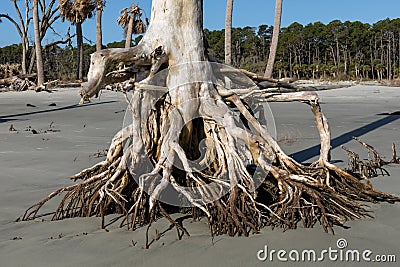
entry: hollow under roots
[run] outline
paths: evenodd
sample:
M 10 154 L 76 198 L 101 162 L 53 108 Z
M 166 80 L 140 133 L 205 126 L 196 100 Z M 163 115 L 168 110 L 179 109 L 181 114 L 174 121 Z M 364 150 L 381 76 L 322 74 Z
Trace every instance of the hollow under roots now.
M 189 127 L 173 109 L 168 94 L 157 101 L 155 110 L 143 105 L 150 92 L 138 90 L 134 92 L 133 100 L 129 101 L 134 123 L 123 129 L 114 137 L 105 160 L 71 177 L 82 182 L 59 189 L 28 209 L 19 219 L 25 220 L 34 219 L 44 204 L 54 197 L 62 195 L 62 199 L 52 219 L 57 220 L 62 218 L 100 216 L 103 228 L 105 215 L 117 213 L 125 215 L 120 225 L 132 229 L 149 224 L 157 218 L 165 217 L 176 227 L 179 237 L 189 233 L 169 216 L 172 212 L 190 213 L 195 219 L 207 217 L 212 235 L 246 235 L 259 232 L 261 228 L 268 225 L 292 230 L 301 222 L 305 228 L 319 223 L 327 233 L 335 225 L 343 225 L 346 221 L 371 216 L 363 202 L 400 201 L 397 197 L 375 190 L 371 185 L 328 162 L 329 147 L 326 143 L 329 136 L 326 120 L 319 108 L 318 99 L 309 94 L 283 100 L 299 100 L 311 106 L 321 137 L 321 156 L 319 161 L 308 166 L 296 162 L 282 151 L 263 125 L 259 124 L 245 102 L 245 98 L 224 90 L 203 85 L 201 90 L 208 90 L 210 97 L 199 99 L 199 112 L 202 118 L 191 121 Z M 172 189 L 189 203 L 184 209 L 163 202 L 161 197 L 167 188 Z M 197 148 L 203 139 L 207 152 L 202 155 L 204 162 L 209 162 L 202 170 L 192 165 L 192 159 L 201 155 Z M 154 166 L 144 171 L 139 168 L 148 159 Z M 255 172 L 264 172 L 263 178 L 258 185 L 254 178 Z M 240 121 L 234 113 L 234 108 L 240 112 Z M 276 94 L 272 97 L 279 101 Z M 138 110 L 145 111 L 139 114 Z

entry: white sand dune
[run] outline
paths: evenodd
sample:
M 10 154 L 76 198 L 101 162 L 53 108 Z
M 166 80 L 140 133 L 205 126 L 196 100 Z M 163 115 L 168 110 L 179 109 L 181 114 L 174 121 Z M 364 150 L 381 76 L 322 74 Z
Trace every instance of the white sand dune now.
M 100 160 L 92 155 L 96 152 L 107 148 L 112 137 L 121 127 L 126 106 L 123 96 L 117 93 L 106 91 L 90 105 L 82 106 L 75 105 L 79 100 L 76 89 L 63 89 L 53 93 L 9 92 L 0 95 L 0 266 L 271 266 L 288 264 L 277 260 L 261 262 L 257 258 L 257 252 L 267 245 L 270 250 L 312 249 L 318 252 L 331 247 L 336 250 L 336 240 L 344 237 L 348 243 L 348 249 L 371 250 L 374 254 L 394 254 L 400 262 L 400 204 L 377 204 L 370 205 L 375 218 L 348 222 L 348 228 L 335 228 L 335 235 L 325 234 L 318 224 L 312 229 L 298 229 L 284 232 L 280 229 L 264 228 L 261 234 L 253 235 L 248 238 L 220 236 L 211 239 L 206 221 L 194 222 L 189 219 L 183 219 L 184 225 L 192 236 L 178 241 L 175 229 L 169 230 L 168 222 L 162 219 L 152 225 L 150 232 L 154 238 L 156 228 L 161 234 L 160 239 L 154 242 L 148 250 L 143 249 L 145 242 L 145 229 L 141 228 L 134 232 L 119 228 L 119 223 L 109 224 L 107 231 L 100 229 L 100 218 L 81 218 L 50 222 L 48 216 L 27 222 L 15 222 L 16 218 L 28 207 L 60 186 L 72 184 L 68 177 Z M 357 136 L 374 146 L 379 152 L 390 157 L 393 140 L 400 149 L 400 116 L 378 114 L 400 111 L 400 88 L 356 86 L 349 88 L 320 92 L 323 110 L 330 121 L 334 148 L 332 158 L 342 167 L 347 166 L 347 158 L 340 145 L 353 149 L 367 155 L 358 144 L 351 141 L 351 136 Z M 311 112 L 306 105 L 297 103 L 284 104 L 271 104 L 279 136 L 290 136 L 291 142 L 282 143 L 285 150 L 304 162 L 313 160 L 318 149 L 314 147 L 318 142 L 318 133 L 315 128 Z M 400 195 L 400 166 L 388 166 L 391 176 L 374 178 L 373 182 L 378 189 Z M 317 264 L 322 266 L 341 265 L 346 263 L 338 261 L 334 262 L 327 259 Z M 53 200 L 42 212 L 51 211 L 57 203 Z M 293 263 L 297 266 L 311 266 L 311 262 Z M 40 133 L 36 134 L 24 130 L 29 126 Z M 8 132 L 11 123 L 18 132 Z M 50 126 L 57 131 L 44 133 Z M 111 221 L 116 216 L 108 216 L 107 222 Z M 397 266 L 393 262 L 383 266 Z M 57 106 L 48 106 L 54 102 Z

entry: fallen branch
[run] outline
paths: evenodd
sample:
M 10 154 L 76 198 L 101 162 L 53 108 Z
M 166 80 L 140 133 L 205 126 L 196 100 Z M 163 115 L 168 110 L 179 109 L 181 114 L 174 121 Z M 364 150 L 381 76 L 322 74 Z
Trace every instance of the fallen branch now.
M 373 178 L 378 176 L 378 171 L 380 171 L 382 175 L 389 175 L 389 173 L 384 167 L 384 166 L 392 163 L 396 164 L 400 163 L 397 157 L 396 151 L 395 144 L 392 145 L 392 160 L 388 162 L 382 159 L 380 155 L 375 149 L 375 148 L 368 144 L 360 140 L 359 138 L 353 137 L 353 139 L 359 143 L 368 150 L 368 160 L 365 161 L 361 160 L 359 154 L 355 152 L 350 150 L 343 146 L 342 147 L 347 153 L 349 160 L 348 166 L 349 166 L 347 170 L 353 174 L 358 176 L 364 179 L 369 183 L 369 179 Z M 373 157 L 370 157 L 372 153 Z

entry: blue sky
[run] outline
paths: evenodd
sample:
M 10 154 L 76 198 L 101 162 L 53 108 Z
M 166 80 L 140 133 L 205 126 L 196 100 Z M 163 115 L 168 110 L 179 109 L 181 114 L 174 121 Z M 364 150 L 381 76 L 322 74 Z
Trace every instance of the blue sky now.
M 400 17 L 400 0 L 287 0 L 283 0 L 283 6 L 282 27 L 287 26 L 294 22 L 298 22 L 302 24 L 319 21 L 327 23 L 335 19 L 355 21 L 359 20 L 363 22 L 373 23 L 379 20 L 387 18 L 395 18 Z M 275 0 L 234 0 L 233 27 L 256 26 L 263 24 L 272 25 L 274 12 Z M 148 17 L 150 17 L 151 0 L 145 0 L 133 1 L 131 0 L 107 0 L 107 5 L 105 9 L 103 21 L 104 44 L 123 39 L 123 30 L 114 22 L 119 15 L 119 10 L 130 5 L 134 1 L 144 8 Z M 222 29 L 224 26 L 224 19 L 226 0 L 204 0 L 204 27 L 211 29 Z M 5 20 L 0 25 L 0 47 L 14 43 L 19 43 L 20 41 L 17 31 L 12 24 Z M 86 22 L 83 27 L 85 37 L 90 40 L 95 41 L 95 20 L 91 19 Z M 9 0 L 0 0 L 0 13 L 7 13 L 16 18 L 14 10 Z M 62 33 L 65 33 L 69 23 L 62 23 L 59 21 L 54 27 Z M 45 37 L 44 44 L 57 40 L 59 37 L 51 33 Z

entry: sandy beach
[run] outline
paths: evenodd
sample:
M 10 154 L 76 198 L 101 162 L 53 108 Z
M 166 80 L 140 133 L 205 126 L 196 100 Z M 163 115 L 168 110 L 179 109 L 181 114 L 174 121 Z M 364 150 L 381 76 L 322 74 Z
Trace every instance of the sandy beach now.
M 81 218 L 50 222 L 50 216 L 44 216 L 33 221 L 14 222 L 25 209 L 61 186 L 69 185 L 73 183 L 68 177 L 102 160 L 95 153 L 107 149 L 114 134 L 122 127 L 126 104 L 123 94 L 106 90 L 90 104 L 79 106 L 78 89 L 62 89 L 51 92 L 4 92 L 0 96 L 0 266 L 263 266 L 288 265 L 276 258 L 260 261 L 256 255 L 267 246 L 269 250 L 314 250 L 318 253 L 330 247 L 336 249 L 338 239 L 345 239 L 347 243 L 346 249 L 368 250 L 372 251 L 371 259 L 376 255 L 395 255 L 400 262 L 400 204 L 370 204 L 374 217 L 345 223 L 347 228 L 335 227 L 335 235 L 324 233 L 319 224 L 312 229 L 304 229 L 300 224 L 298 229 L 284 232 L 280 229 L 263 228 L 261 233 L 246 238 L 222 236 L 211 238 L 206 219 L 197 222 L 177 213 L 174 218 L 180 218 L 191 235 L 178 241 L 175 229 L 170 229 L 168 220 L 161 219 L 152 225 L 149 237 L 154 238 L 157 230 L 160 234 L 159 240 L 155 240 L 149 249 L 144 249 L 146 228 L 141 228 L 133 232 L 119 227 L 118 216 L 108 216 L 106 230 L 100 228 L 100 218 Z M 347 167 L 346 153 L 339 147 L 344 146 L 358 152 L 366 159 L 367 153 L 360 145 L 352 141 L 352 136 L 356 136 L 372 145 L 383 155 L 391 158 L 391 146 L 394 141 L 400 149 L 400 115 L 389 115 L 400 110 L 400 87 L 364 86 L 358 86 L 319 92 L 323 110 L 329 121 L 332 134 L 332 161 L 340 167 Z M 311 162 L 317 158 L 319 140 L 313 117 L 308 106 L 300 103 L 274 103 L 270 105 L 274 116 L 278 139 L 285 151 L 301 162 Z M 391 176 L 379 176 L 371 181 L 380 190 L 400 196 L 400 165 L 386 166 Z M 288 262 L 296 266 L 333 266 L 353 265 L 359 263 L 325 259 L 320 262 Z M 52 200 L 41 213 L 51 212 L 58 203 Z M 380 263 L 384 266 L 398 266 L 394 263 Z M 8 131 L 12 123 L 16 131 Z M 378 264 L 372 261 L 363 265 Z

